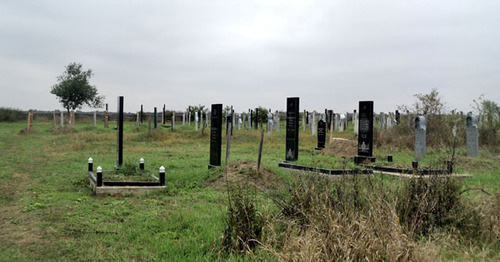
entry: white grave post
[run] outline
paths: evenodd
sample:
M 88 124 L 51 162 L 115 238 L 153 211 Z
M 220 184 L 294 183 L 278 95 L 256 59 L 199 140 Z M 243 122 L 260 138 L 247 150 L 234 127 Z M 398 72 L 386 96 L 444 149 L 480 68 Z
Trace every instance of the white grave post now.
M 251 109 L 249 109 L 248 118 L 248 129 L 251 130 L 252 126 Z
M 198 123 L 199 117 L 198 116 L 198 112 L 195 112 L 195 120 L 194 118 L 195 124 L 195 131 L 198 131 Z
M 61 127 L 64 127 L 64 115 L 63 111 L 60 111 L 60 123 Z
M 238 115 L 238 121 L 237 130 L 239 131 L 241 129 L 241 125 L 243 121 L 242 120 L 242 116 L 240 114 L 236 114 Z
M 174 110 L 172 113 L 172 124 L 171 122 L 173 128 L 174 126 L 175 128 L 175 120 L 176 114 Z
M 312 134 L 313 136 L 316 135 L 316 111 L 313 111 L 312 116 Z
M 414 121 L 415 133 L 415 158 L 417 161 L 425 157 L 426 151 L 426 120 L 425 116 L 417 116 Z
M 353 118 L 354 119 L 353 122 L 354 134 L 357 136 L 359 133 L 359 117 L 358 112 L 354 111 Z
M 185 126 L 186 114 L 187 113 L 183 112 L 182 117 L 182 125 Z
M 279 131 L 280 121 L 279 111 L 277 109 L 275 112 L 275 131 L 277 132 Z
M 343 132 L 345 127 L 344 123 L 346 118 L 344 114 L 343 113 L 341 114 L 340 115 L 339 131 L 342 132 Z
M 470 157 L 477 157 L 478 155 L 479 146 L 478 133 L 478 118 L 471 113 L 473 112 L 469 112 L 467 115 L 466 120 L 466 140 L 467 156 Z
M 302 125 L 304 131 L 306 128 L 306 110 L 304 109 L 302 117 Z
M 267 116 L 268 123 L 267 126 L 268 132 L 268 136 L 272 136 L 273 124 L 273 116 L 271 112 L 271 110 L 270 108 Z

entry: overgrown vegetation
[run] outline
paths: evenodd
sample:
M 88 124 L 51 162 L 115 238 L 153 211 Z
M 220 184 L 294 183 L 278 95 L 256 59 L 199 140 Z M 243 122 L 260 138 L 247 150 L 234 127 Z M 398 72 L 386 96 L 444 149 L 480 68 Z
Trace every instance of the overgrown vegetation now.
M 18 109 L 8 108 L 0 107 L 0 122 L 12 122 L 25 119 L 27 118 L 27 114 L 24 112 Z

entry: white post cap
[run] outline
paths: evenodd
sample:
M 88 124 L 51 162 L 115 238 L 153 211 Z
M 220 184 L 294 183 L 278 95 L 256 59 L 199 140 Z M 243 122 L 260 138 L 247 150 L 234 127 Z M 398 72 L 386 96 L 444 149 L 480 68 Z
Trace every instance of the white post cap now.
M 88 161 L 88 163 L 93 163 L 93 159 L 91 158 L 89 158 Z
M 160 172 L 163 173 L 165 172 L 165 167 L 163 166 L 162 165 L 159 169 Z
M 102 172 L 102 167 L 100 166 L 97 167 L 97 172 Z
M 140 162 L 141 164 L 144 163 L 144 158 L 140 158 Z

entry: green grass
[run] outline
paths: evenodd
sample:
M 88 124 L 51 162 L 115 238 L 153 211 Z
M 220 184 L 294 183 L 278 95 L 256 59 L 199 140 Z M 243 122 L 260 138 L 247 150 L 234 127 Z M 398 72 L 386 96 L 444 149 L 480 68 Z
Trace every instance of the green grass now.
M 0 261 L 65 260 L 163 260 L 174 261 L 225 260 L 247 260 L 251 257 L 238 255 L 219 255 L 220 241 L 224 233 L 224 223 L 226 204 L 224 190 L 209 184 L 219 175 L 221 170 L 209 171 L 209 128 L 203 134 L 194 131 L 194 124 L 190 127 L 177 125 L 175 130 L 161 128 L 148 135 L 147 123 L 138 130 L 133 122 L 125 123 L 124 158 L 126 163 L 138 164 L 141 157 L 145 159 L 147 169 L 154 173 L 163 165 L 166 169 L 167 190 L 146 196 L 120 197 L 95 197 L 86 178 L 87 159 L 92 156 L 95 168 L 100 165 L 105 170 L 112 170 L 116 162 L 116 133 L 111 122 L 109 130 L 102 127 L 90 128 L 90 123 L 77 124 L 75 133 L 59 134 L 51 133 L 52 122 L 35 121 L 36 134 L 18 135 L 19 131 L 27 126 L 25 121 L 10 123 L 0 123 L 0 230 Z M 500 187 L 499 173 L 500 167 L 500 156 L 482 151 L 478 159 L 466 158 L 463 145 L 457 152 L 457 171 L 475 175 L 466 182 L 468 187 L 480 187 L 493 194 L 498 194 Z M 352 161 L 320 155 L 315 151 L 316 137 L 309 132 L 303 132 L 301 126 L 299 164 L 329 168 L 355 167 Z M 285 129 L 282 122 L 281 130 L 270 138 L 265 131 L 262 165 L 287 180 L 291 177 L 290 172 L 277 168 L 277 163 L 285 159 Z M 238 160 L 257 160 L 260 131 L 254 130 L 235 131 L 231 144 L 231 162 Z M 395 152 L 374 148 L 377 159 L 382 160 L 389 154 L 393 155 L 396 162 L 411 166 L 413 152 L 406 150 Z M 432 165 L 449 157 L 449 150 L 428 148 L 428 156 L 422 161 L 422 165 Z M 269 254 L 264 251 L 256 252 L 257 259 L 270 259 Z M 262 201 L 261 210 L 273 209 L 271 201 Z M 352 137 L 351 131 L 335 133 L 336 137 Z M 398 179 L 386 178 L 387 183 L 397 183 Z M 225 134 L 221 151 L 225 152 Z M 470 196 L 481 194 L 473 190 Z

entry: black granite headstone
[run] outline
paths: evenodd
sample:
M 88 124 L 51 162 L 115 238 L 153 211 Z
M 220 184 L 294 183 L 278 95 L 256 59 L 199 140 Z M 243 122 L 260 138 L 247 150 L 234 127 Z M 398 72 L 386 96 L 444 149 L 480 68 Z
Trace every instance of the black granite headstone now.
M 117 118 L 117 168 L 118 168 L 122 165 L 123 161 L 123 113 L 124 107 L 123 102 L 124 104 L 124 99 L 123 95 L 118 97 Z
M 359 123 L 358 146 L 358 154 L 355 158 L 355 163 L 360 163 L 367 159 L 374 163 L 375 159 L 372 154 L 373 152 L 373 101 L 359 101 Z
M 222 111 L 222 104 L 212 104 L 211 109 L 211 118 L 210 141 L 210 162 L 209 167 L 220 166 L 221 164 L 221 151 L 222 129 L 222 124 L 223 120 Z
M 330 130 L 331 128 L 332 121 L 334 121 L 334 117 L 333 110 L 328 110 L 328 116 L 327 129 Z
M 259 109 L 257 108 L 255 108 L 255 124 L 254 128 L 257 129 L 258 129 L 258 118 L 259 114 L 257 113 L 259 113 Z
M 299 131 L 299 97 L 293 97 L 291 98 L 287 98 L 287 108 L 286 131 L 286 161 L 296 161 L 298 158 L 298 153 Z
M 140 118 L 140 122 L 143 123 L 143 105 L 141 105 Z
M 396 124 L 399 124 L 400 122 L 400 114 L 398 110 L 396 110 L 395 113 L 395 118 Z
M 165 125 L 166 121 L 166 116 L 165 103 L 163 106 L 162 122 L 163 125 Z
M 318 120 L 317 135 L 318 142 L 317 146 L 317 149 L 321 149 L 325 148 L 326 132 L 326 125 L 325 121 L 321 120 L 319 122 Z
M 154 107 L 154 129 L 157 129 L 157 109 L 158 108 Z

